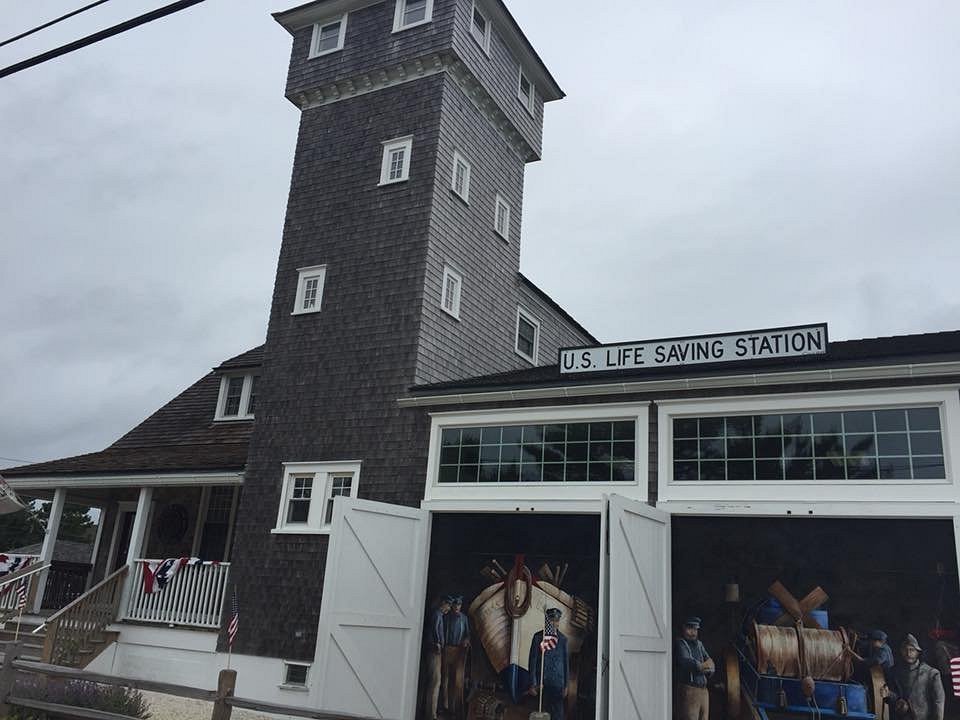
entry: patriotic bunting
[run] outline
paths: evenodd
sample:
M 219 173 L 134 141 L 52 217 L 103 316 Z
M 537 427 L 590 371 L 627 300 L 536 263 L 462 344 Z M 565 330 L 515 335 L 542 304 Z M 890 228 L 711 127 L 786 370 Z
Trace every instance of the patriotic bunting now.
M 177 573 L 184 567 L 196 565 L 220 565 L 219 561 L 203 561 L 198 558 L 171 558 L 161 561 L 153 561 L 146 563 L 143 567 L 143 592 L 148 595 L 161 591 L 169 584 Z

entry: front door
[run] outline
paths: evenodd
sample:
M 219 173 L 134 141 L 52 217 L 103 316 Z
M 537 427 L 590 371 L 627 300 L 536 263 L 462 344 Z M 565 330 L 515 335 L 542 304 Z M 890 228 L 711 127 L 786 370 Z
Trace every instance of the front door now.
M 608 582 L 609 615 L 608 619 L 609 649 L 609 720 L 657 720 L 671 717 L 670 588 L 670 516 L 643 503 L 614 495 L 608 498 L 606 524 L 609 559 Z

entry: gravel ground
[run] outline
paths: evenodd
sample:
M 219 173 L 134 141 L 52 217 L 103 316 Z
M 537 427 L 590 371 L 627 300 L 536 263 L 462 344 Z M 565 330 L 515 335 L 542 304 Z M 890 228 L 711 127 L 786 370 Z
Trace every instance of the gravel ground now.
M 150 706 L 151 720 L 210 720 L 212 709 L 212 703 L 149 692 L 141 692 Z M 232 720 L 277 720 L 288 716 L 267 715 L 242 709 L 234 709 L 232 713 Z

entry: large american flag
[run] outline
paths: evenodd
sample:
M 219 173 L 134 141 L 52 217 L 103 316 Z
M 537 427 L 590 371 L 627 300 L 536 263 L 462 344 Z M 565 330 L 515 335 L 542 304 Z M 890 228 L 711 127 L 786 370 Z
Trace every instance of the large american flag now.
M 953 692 L 955 697 L 960 697 L 960 657 L 955 657 L 950 660 Z
M 232 649 L 239 627 L 239 606 L 236 592 L 236 588 L 234 588 L 232 598 L 232 612 L 230 621 L 228 627 L 228 646 Z

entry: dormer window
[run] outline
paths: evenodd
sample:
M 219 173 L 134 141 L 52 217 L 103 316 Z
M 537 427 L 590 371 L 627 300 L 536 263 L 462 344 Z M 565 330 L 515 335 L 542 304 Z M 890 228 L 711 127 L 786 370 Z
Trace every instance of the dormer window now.
M 433 0 L 397 0 L 395 15 L 394 32 L 426 23 L 432 21 Z
M 256 393 L 256 387 L 259 376 L 252 374 L 233 374 L 222 376 L 217 407 L 214 420 L 230 420 L 249 419 L 253 418 Z
M 348 16 L 345 13 L 342 17 L 327 22 L 315 24 L 311 47 L 310 58 L 316 58 L 343 49 Z

